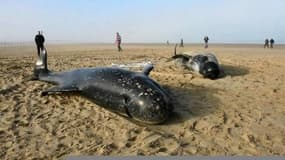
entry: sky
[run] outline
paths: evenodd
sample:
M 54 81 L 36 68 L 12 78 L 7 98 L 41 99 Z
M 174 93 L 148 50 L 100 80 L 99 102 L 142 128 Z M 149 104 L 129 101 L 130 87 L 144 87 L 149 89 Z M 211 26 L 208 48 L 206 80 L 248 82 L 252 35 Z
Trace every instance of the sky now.
M 179 42 L 182 37 L 185 43 L 197 43 L 202 42 L 205 35 L 209 36 L 210 42 L 223 43 L 263 43 L 265 38 L 274 38 L 277 43 L 285 43 L 285 0 L 24 0 L 0 0 L 0 42 L 24 42 L 33 41 L 34 37 L 38 30 L 42 30 L 47 42 L 77 42 L 100 43 L 113 43 L 115 40 L 115 33 L 120 32 L 123 42 L 130 43 L 164 43 L 168 40 L 171 42 Z

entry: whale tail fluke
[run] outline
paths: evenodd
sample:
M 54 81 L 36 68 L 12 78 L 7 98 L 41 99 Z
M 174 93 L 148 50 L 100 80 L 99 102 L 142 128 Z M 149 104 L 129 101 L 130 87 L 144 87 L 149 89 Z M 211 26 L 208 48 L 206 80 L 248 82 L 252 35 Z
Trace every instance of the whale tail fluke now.
M 32 80 L 38 80 L 40 75 L 44 74 L 48 74 L 50 71 L 48 70 L 47 63 L 47 52 L 46 48 L 44 48 L 40 50 L 40 54 L 37 61 L 36 62 L 34 69 L 34 72 Z

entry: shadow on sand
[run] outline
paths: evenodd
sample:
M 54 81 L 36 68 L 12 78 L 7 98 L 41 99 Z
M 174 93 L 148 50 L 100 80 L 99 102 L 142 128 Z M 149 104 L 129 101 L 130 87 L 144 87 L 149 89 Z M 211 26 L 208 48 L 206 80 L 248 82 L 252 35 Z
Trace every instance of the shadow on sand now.
M 148 128 L 154 131 L 158 131 L 166 126 L 174 124 L 182 124 L 183 122 L 195 117 L 202 117 L 209 114 L 213 113 L 218 107 L 219 103 L 220 102 L 218 98 L 213 95 L 217 92 L 217 89 L 209 88 L 207 87 L 197 86 L 192 85 L 187 88 L 182 88 L 170 86 L 163 86 L 163 88 L 167 90 L 170 95 L 172 99 L 173 105 L 173 111 L 169 119 L 165 122 L 161 124 L 159 124 L 159 128 L 157 125 L 145 124 L 131 119 L 123 116 L 125 119 L 140 126 L 143 126 Z
M 170 86 L 164 86 L 164 88 L 166 88 L 170 94 L 172 98 L 174 111 L 172 117 L 165 123 L 161 125 L 164 125 L 182 123 L 194 117 L 202 117 L 209 114 L 213 113 L 218 107 L 220 100 L 214 95 L 217 91 L 217 89 L 206 87 L 192 85 L 186 88 L 181 88 Z
M 188 84 L 188 85 L 183 87 L 171 86 L 164 85 L 163 87 L 169 94 L 172 100 L 173 107 L 173 111 L 169 119 L 164 123 L 159 125 L 163 126 L 161 127 L 173 124 L 180 124 L 192 118 L 201 117 L 214 113 L 217 108 L 219 107 L 220 101 L 215 95 L 218 91 L 218 89 L 214 88 L 201 86 L 197 86 L 192 84 Z M 154 126 L 152 125 L 144 124 L 140 122 L 135 121 L 129 117 L 118 114 L 116 114 L 122 117 L 129 121 L 138 125 L 147 127 L 148 126 Z M 64 93 L 67 99 L 72 99 L 73 98 L 68 96 L 77 96 L 82 97 L 79 93 L 76 92 Z M 89 101 L 94 103 L 90 98 Z M 56 95 L 55 93 L 51 95 Z M 108 110 L 107 108 L 104 109 Z
M 4 95 L 9 93 L 12 92 L 20 87 L 20 85 L 18 84 L 14 84 L 16 85 L 10 86 L 9 87 L 4 89 L 0 89 L 0 95 L 3 94 Z
M 249 73 L 249 69 L 247 67 L 241 66 L 236 66 L 227 64 L 223 64 L 222 66 L 221 64 L 222 71 L 219 77 L 219 78 L 223 78 L 227 76 L 233 76 L 231 77 L 241 76 L 245 75 Z

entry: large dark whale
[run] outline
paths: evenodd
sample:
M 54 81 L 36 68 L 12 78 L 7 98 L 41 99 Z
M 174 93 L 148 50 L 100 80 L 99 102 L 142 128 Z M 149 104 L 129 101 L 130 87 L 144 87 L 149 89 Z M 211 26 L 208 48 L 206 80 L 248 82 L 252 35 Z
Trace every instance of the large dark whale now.
M 214 79 L 218 78 L 218 77 L 220 73 L 220 67 L 217 59 L 215 55 L 211 53 L 203 53 L 191 55 L 187 54 L 176 54 L 176 49 L 177 45 L 176 44 L 174 51 L 174 56 L 170 57 L 173 59 L 180 65 L 185 67 L 196 72 L 197 73 L 201 74 L 204 78 Z
M 47 53 L 45 49 L 41 51 L 40 57 L 35 66 L 34 71 L 34 77 L 38 80 L 52 83 L 58 85 L 54 87 L 42 92 L 42 97 L 50 93 L 61 92 L 77 92 L 81 95 L 91 100 L 97 104 L 111 111 L 138 121 L 149 124 L 157 124 L 162 123 L 169 118 L 172 111 L 172 106 L 170 97 L 166 91 L 158 84 L 148 76 L 154 66 L 149 65 L 144 68 L 142 72 L 135 72 L 118 68 L 111 67 L 107 68 L 85 68 L 62 72 L 51 72 L 47 67 Z

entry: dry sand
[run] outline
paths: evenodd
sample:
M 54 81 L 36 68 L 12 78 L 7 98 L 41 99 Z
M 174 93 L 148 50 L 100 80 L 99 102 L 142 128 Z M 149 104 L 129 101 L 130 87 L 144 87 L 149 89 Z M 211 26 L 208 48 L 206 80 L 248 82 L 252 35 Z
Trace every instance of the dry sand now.
M 36 51 L 34 46 L 10 47 L 0 47 L 0 122 L 0 159 L 30 159 L 37 158 L 54 159 L 63 158 L 68 155 L 221 155 L 285 155 L 285 46 L 278 46 L 273 49 L 263 49 L 261 45 L 218 45 L 212 46 L 207 50 L 215 53 L 220 61 L 226 75 L 218 80 L 212 80 L 204 79 L 189 72 L 176 67 L 173 62 L 166 62 L 167 58 L 171 56 L 174 46 L 152 45 L 124 45 L 125 50 L 121 53 L 116 52 L 115 47 L 110 45 L 75 45 L 47 45 L 49 54 L 48 65 L 51 70 L 60 71 L 83 67 L 107 66 L 113 63 L 123 63 L 138 62 L 149 60 L 155 63 L 155 68 L 150 76 L 169 91 L 174 98 L 175 114 L 167 123 L 162 125 L 146 126 L 135 124 L 126 119 L 108 111 L 78 95 L 52 95 L 44 97 L 40 96 L 41 91 L 49 88 L 53 85 L 38 81 L 25 81 L 32 73 L 33 67 L 36 60 Z M 178 51 L 205 51 L 201 45 L 188 45 Z

